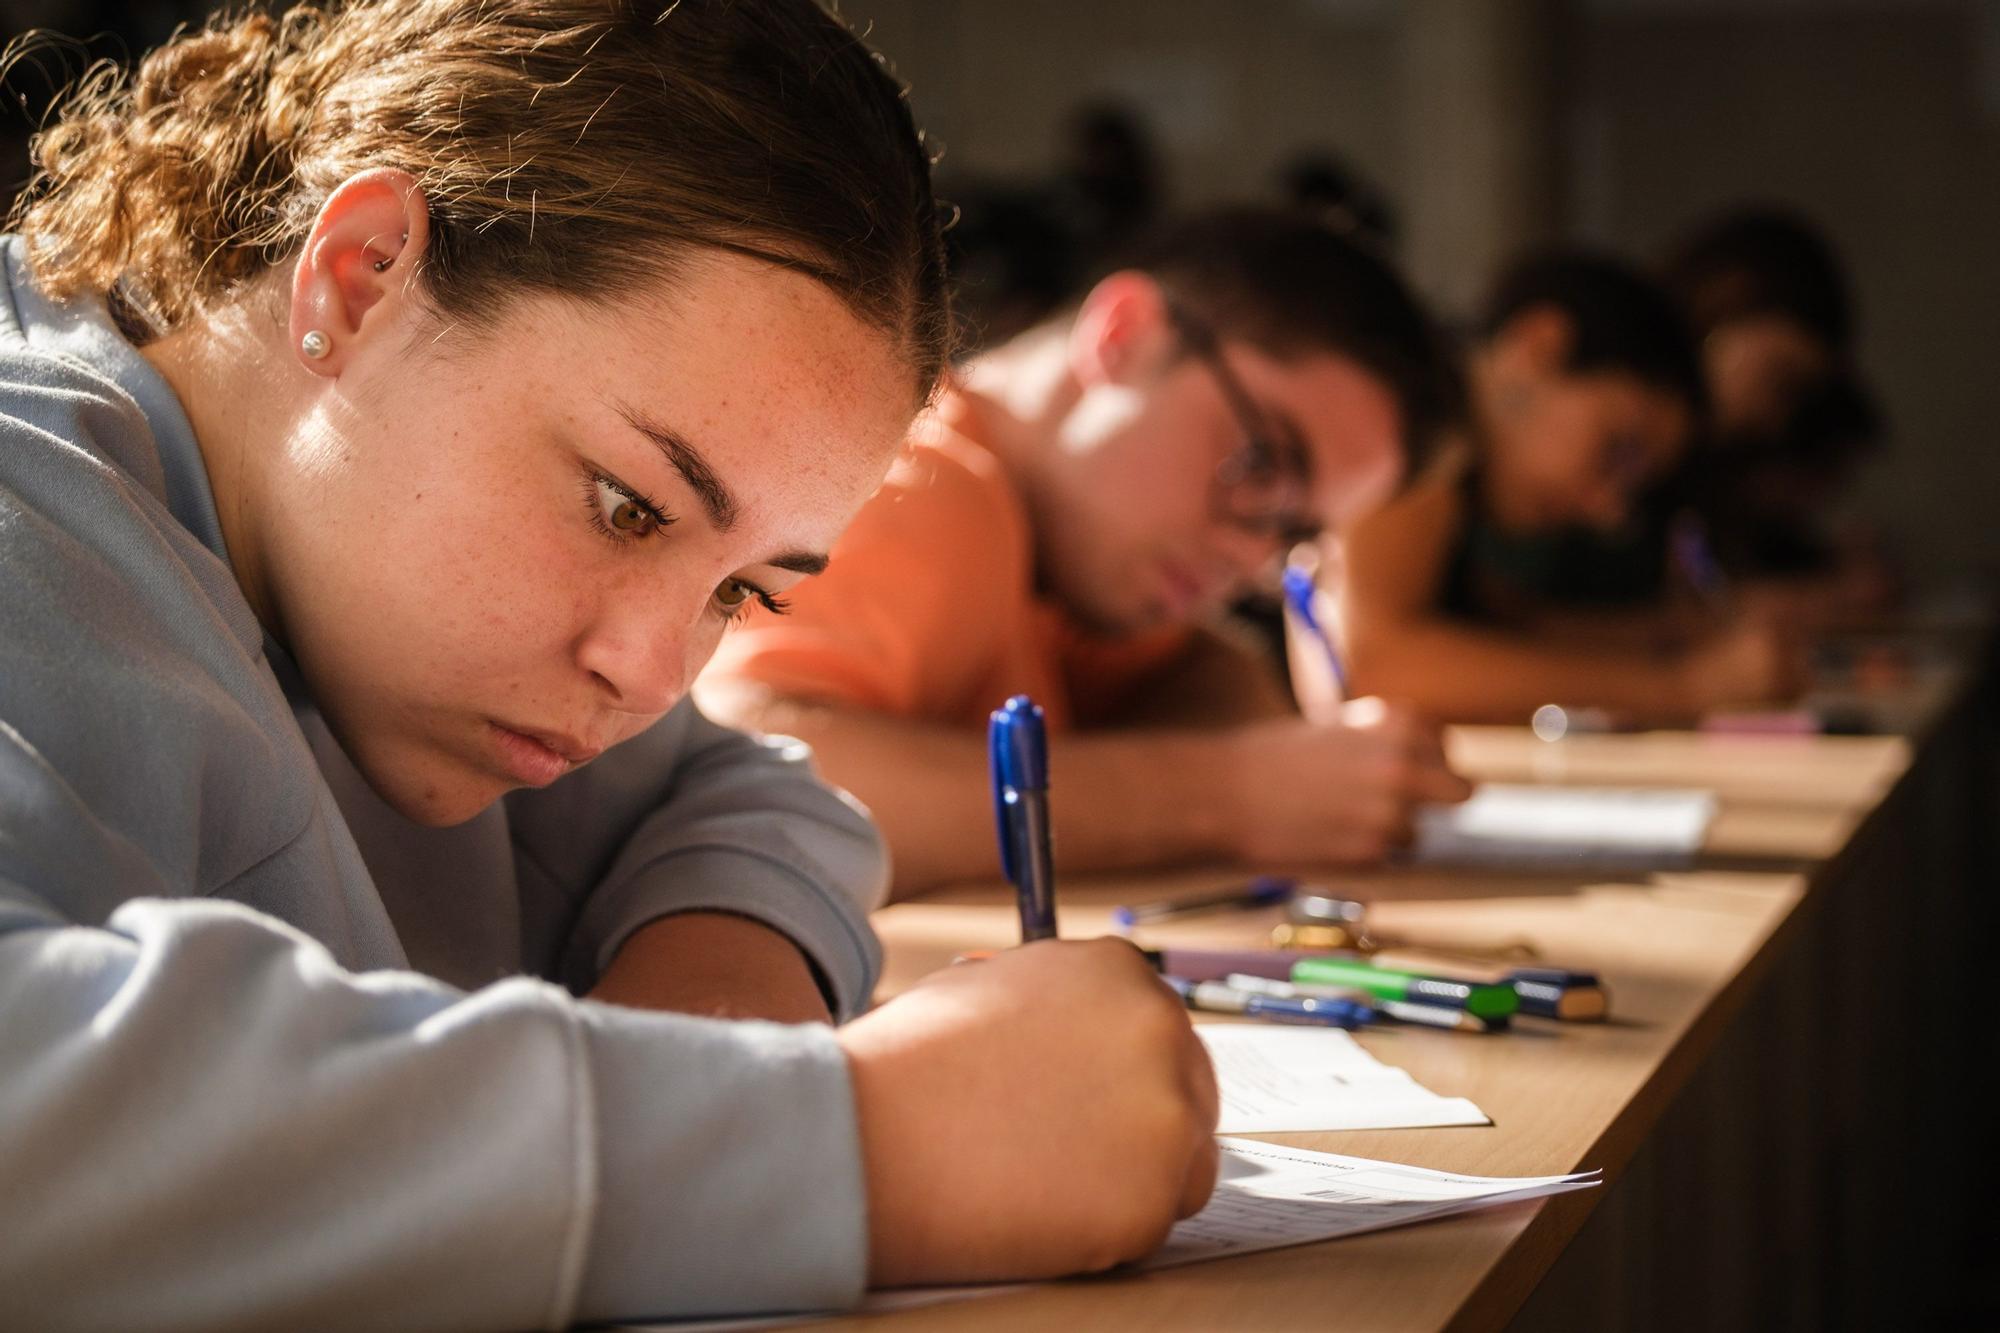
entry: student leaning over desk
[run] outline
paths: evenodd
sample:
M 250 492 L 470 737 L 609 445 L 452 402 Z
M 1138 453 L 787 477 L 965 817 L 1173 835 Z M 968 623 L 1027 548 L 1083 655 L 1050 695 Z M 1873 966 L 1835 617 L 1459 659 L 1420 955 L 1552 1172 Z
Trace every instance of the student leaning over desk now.
M 1465 785 L 1445 767 L 1436 732 L 1405 715 L 1299 717 L 1261 658 L 1208 628 L 1232 601 L 1271 577 L 1292 543 L 1351 522 L 1394 492 L 1456 405 L 1455 383 L 1433 327 L 1387 264 L 1305 215 L 1235 209 L 1184 220 L 1154 238 L 1064 315 L 973 358 L 912 437 L 912 449 L 845 536 L 827 578 L 802 592 L 788 618 L 754 615 L 723 644 L 698 690 L 706 703 L 742 723 L 808 738 L 829 774 L 867 802 L 890 839 L 899 893 L 993 873 L 982 727 L 995 700 L 1029 691 L 1062 729 L 1059 860 L 1070 869 L 1124 868 L 1193 859 L 1375 861 L 1405 831 L 1415 802 L 1463 798 Z
M 874 1282 L 1046 1276 L 1135 1257 L 1206 1197 L 1214 1176 L 1212 1076 L 1180 1008 L 1122 943 L 1038 945 L 935 980 L 843 1029 L 647 1012 L 574 996 L 750 1018 L 849 1018 L 867 1002 L 878 959 L 864 916 L 883 879 L 880 845 L 854 807 L 809 778 L 800 755 L 714 727 L 682 695 L 733 615 L 806 577 L 884 472 L 946 353 L 940 248 L 926 164 L 899 90 L 849 32 L 807 0 L 618 5 L 580 0 L 385 1 L 222 20 L 147 57 L 130 92 L 89 84 L 37 145 L 42 174 L 4 247 L 0 388 L 0 1325 L 31 1327 L 532 1327 L 586 1318 L 840 1305 Z
M 1523 722 L 1543 703 L 1597 706 L 1640 717 L 1683 718 L 1718 707 L 1780 698 L 1792 684 L 1790 645 L 1782 629 L 1756 616 L 1715 617 L 1700 606 L 1659 603 L 1616 615 L 1595 615 L 1576 585 L 1604 574 L 1597 563 L 1577 565 L 1562 540 L 1578 526 L 1613 532 L 1626 522 L 1638 498 L 1678 463 L 1703 423 L 1706 399 L 1699 364 L 1684 322 L 1664 292 L 1619 262 L 1586 252 L 1557 252 L 1529 257 L 1500 277 L 1468 356 L 1471 429 L 1422 480 L 1355 528 L 1346 543 L 1342 605 L 1356 688 L 1395 694 L 1443 719 Z

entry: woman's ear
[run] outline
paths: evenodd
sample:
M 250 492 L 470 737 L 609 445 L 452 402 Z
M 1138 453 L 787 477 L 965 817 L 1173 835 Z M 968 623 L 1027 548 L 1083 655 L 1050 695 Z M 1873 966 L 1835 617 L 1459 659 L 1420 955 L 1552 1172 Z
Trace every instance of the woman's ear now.
M 1098 282 L 1084 298 L 1069 332 L 1068 357 L 1071 372 L 1082 385 L 1131 385 L 1144 379 L 1172 354 L 1175 336 L 1165 294 L 1156 279 L 1137 271 L 1119 271 Z
M 336 188 L 323 204 L 295 265 L 292 284 L 289 331 L 296 358 L 312 373 L 337 377 L 360 342 L 394 323 L 404 304 L 414 298 L 414 270 L 428 243 L 428 207 L 414 179 L 408 172 L 380 167 L 355 174 Z

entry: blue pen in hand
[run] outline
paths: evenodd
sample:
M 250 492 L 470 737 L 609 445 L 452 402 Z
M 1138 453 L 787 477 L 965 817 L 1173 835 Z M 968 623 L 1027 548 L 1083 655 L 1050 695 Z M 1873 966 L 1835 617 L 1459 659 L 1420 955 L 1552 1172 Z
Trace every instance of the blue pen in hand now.
M 1348 681 L 1339 652 L 1328 629 L 1318 616 L 1315 606 L 1316 579 L 1312 571 L 1296 563 L 1286 566 L 1282 580 L 1282 590 L 1287 609 L 1298 621 L 1301 627 L 1317 641 L 1323 652 L 1333 680 L 1343 700 L 1348 696 Z
M 989 749 L 1002 870 L 1017 892 L 1023 943 L 1056 936 L 1055 894 L 1047 794 L 1048 770 L 1044 711 L 1026 695 L 1017 695 L 990 715 Z

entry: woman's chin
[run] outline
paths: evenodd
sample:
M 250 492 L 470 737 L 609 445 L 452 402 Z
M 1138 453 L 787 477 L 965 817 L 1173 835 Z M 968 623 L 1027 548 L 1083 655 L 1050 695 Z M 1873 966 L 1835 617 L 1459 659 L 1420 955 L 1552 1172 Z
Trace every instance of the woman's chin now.
M 362 774 L 385 803 L 415 824 L 439 828 L 460 825 L 476 817 L 505 795 L 512 786 L 500 777 L 438 762 L 426 764 L 383 765 L 379 772 L 364 768 Z

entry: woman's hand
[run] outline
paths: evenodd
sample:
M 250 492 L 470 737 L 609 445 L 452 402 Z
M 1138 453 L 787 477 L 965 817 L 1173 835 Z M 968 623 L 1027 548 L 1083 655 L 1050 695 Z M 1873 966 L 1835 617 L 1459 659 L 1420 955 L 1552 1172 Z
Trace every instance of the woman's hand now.
M 1732 626 L 1692 649 L 1680 660 L 1681 692 L 1691 713 L 1700 714 L 1724 707 L 1774 703 L 1794 698 L 1803 688 L 1806 676 L 1803 651 L 1792 635 L 1778 622 L 1760 615 L 1745 615 Z
M 868 1199 L 871 1284 L 879 1286 L 1043 1278 L 1104 1268 L 1143 1256 L 1162 1242 L 1173 1223 L 1204 1205 L 1216 1180 L 1218 1099 L 1212 1068 L 1181 1004 L 1133 947 L 1120 939 L 1042 942 L 942 971 L 840 1031 L 851 1067 L 864 1153 Z

